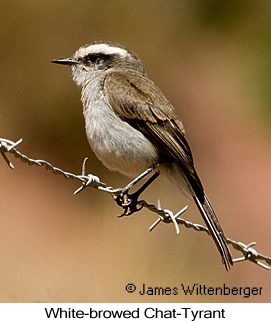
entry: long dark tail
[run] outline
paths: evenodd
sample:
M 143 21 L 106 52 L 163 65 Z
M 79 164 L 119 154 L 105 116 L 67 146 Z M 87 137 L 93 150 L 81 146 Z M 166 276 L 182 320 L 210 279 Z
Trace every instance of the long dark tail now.
M 227 271 L 229 270 L 232 265 L 233 264 L 231 255 L 227 245 L 226 239 L 224 234 L 220 225 L 213 209 L 206 195 L 204 195 L 204 200 L 203 204 L 197 197 L 194 197 L 194 200 L 207 226 L 212 237 L 215 242 L 218 249 L 221 255 L 223 263 Z

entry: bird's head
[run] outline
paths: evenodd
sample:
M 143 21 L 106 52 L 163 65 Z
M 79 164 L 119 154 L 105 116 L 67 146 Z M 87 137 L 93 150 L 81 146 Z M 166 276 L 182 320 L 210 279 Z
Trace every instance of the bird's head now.
M 78 86 L 83 86 L 90 80 L 97 75 L 99 75 L 109 70 L 122 71 L 127 70 L 131 70 L 136 73 L 145 74 L 143 66 L 136 54 L 128 50 L 124 46 L 108 41 L 96 41 L 90 44 L 80 47 L 71 58 L 65 58 L 55 59 L 51 62 L 71 66 L 74 80 Z

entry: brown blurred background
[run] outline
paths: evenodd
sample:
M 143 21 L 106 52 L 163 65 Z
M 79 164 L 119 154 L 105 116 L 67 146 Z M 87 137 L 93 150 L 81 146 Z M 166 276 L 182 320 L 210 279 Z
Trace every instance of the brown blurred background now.
M 122 1 L 84 0 L 30 1 L 2 0 L 0 6 L 1 69 L 0 102 L 0 137 L 14 140 L 25 139 L 18 149 L 33 158 L 46 160 L 63 169 L 79 174 L 84 156 L 90 158 L 88 171 L 115 187 L 124 185 L 129 180 L 105 169 L 92 153 L 86 140 L 79 89 L 72 83 L 70 69 L 50 64 L 51 59 L 70 56 L 80 46 L 96 40 L 109 40 L 121 43 L 135 51 L 142 60 L 150 78 L 154 80 L 175 107 L 184 123 L 198 171 L 227 236 L 245 243 L 256 241 L 258 252 L 271 256 L 270 242 L 271 206 L 270 198 L 271 184 L 271 1 L 152 0 Z M 249 262 L 237 263 L 229 274 L 225 272 L 213 241 L 205 234 L 182 228 L 178 237 L 172 225 L 161 225 L 150 234 L 147 229 L 157 217 L 146 210 L 127 218 L 116 218 L 120 211 L 109 195 L 90 189 L 72 196 L 79 183 L 52 174 L 42 168 L 30 167 L 11 157 L 16 169 L 11 171 L 0 157 L 0 273 L 0 301 L 5 302 L 269 302 L 271 298 L 270 273 Z M 134 283 L 139 289 L 143 282 L 150 286 L 172 287 L 197 283 L 209 286 L 263 287 L 262 296 L 240 297 L 182 296 L 141 296 L 137 293 L 129 294 L 124 290 L 127 283 Z M 144 195 L 147 200 L 155 203 L 159 197 L 163 206 L 176 212 L 189 202 L 173 187 L 158 179 Z M 202 223 L 201 217 L 192 203 L 184 217 L 195 223 Z M 239 253 L 233 251 L 234 257 L 240 257 Z

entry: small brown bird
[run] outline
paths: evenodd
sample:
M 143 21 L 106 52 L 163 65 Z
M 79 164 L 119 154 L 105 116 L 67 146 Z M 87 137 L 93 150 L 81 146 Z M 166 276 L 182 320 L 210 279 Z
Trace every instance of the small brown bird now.
M 141 61 L 133 52 L 116 43 L 101 41 L 96 41 L 77 50 L 73 57 L 53 60 L 54 63 L 71 65 L 74 82 L 82 88 L 82 99 L 87 137 L 91 147 L 97 156 L 107 168 L 121 173 L 133 178 L 154 164 L 159 164 L 159 172 L 178 186 L 185 195 L 194 200 L 206 224 L 221 255 L 226 271 L 232 264 L 232 260 L 224 234 L 213 209 L 204 191 L 203 187 L 195 169 L 191 151 L 185 136 L 185 130 L 173 107 L 160 90 L 147 76 Z

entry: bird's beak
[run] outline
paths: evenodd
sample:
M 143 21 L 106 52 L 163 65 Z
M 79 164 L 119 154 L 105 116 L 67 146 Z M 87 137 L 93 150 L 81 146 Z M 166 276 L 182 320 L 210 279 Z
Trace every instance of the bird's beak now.
M 75 65 L 79 62 L 78 61 L 72 58 L 61 58 L 59 59 L 53 59 L 52 62 L 53 63 L 65 65 L 71 65 L 69 66 Z

